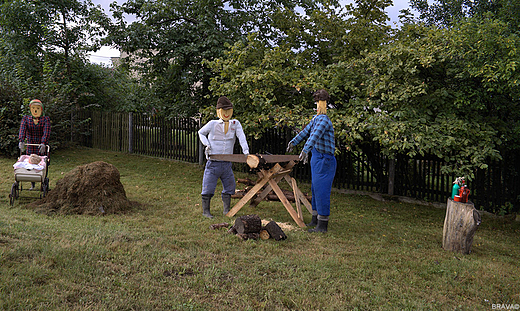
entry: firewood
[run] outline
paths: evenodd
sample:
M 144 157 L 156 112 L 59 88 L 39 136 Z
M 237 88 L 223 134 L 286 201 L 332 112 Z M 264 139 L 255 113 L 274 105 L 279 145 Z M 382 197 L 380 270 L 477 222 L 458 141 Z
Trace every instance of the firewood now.
M 239 190 L 234 193 L 236 194 L 232 194 L 231 197 L 234 198 L 242 198 L 247 192 L 244 190 Z
M 260 236 L 259 233 L 242 233 L 244 234 L 238 233 L 237 236 L 243 240 L 254 239 L 254 240 L 258 240 Z
M 248 178 L 238 178 L 237 181 L 239 183 L 244 184 L 248 186 L 253 186 L 257 183 L 256 182 Z
M 232 234 L 237 234 L 237 230 L 236 230 L 235 226 L 232 226 L 227 232 L 227 233 Z
M 237 233 L 241 234 L 254 233 L 259 233 L 261 229 L 262 225 L 261 224 L 261 220 L 259 216 L 254 214 L 252 215 L 248 215 L 242 216 L 236 219 L 235 222 L 234 226 L 236 229 Z
M 266 240 L 270 238 L 270 235 L 268 231 L 264 229 L 265 230 L 261 230 L 260 233 L 260 237 L 262 240 Z
M 247 156 L 246 164 L 247 163 L 249 167 L 253 169 L 258 168 L 265 164 L 267 162 L 259 155 L 253 155 L 251 154 Z
M 223 227 L 228 227 L 229 225 L 229 224 L 225 222 L 223 223 L 214 224 L 210 225 L 210 228 L 214 230 L 216 229 L 225 228 Z
M 285 240 L 287 237 L 283 231 L 278 224 L 274 221 L 270 221 L 264 228 L 265 232 L 266 230 L 270 236 L 271 237 L 277 241 L 281 240 Z

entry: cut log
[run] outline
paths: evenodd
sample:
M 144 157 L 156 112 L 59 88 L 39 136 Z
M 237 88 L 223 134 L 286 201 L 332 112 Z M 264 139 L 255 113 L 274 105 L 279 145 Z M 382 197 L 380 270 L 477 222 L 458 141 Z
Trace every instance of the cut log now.
M 457 202 L 450 198 L 448 199 L 443 231 L 443 241 L 442 246 L 444 250 L 453 251 L 465 254 L 469 254 L 471 249 L 474 235 L 481 222 L 481 217 L 479 213 L 475 208 L 473 203 L 469 202 L 467 203 Z
M 250 168 L 255 169 L 253 168 L 257 168 L 265 164 L 267 162 L 259 155 L 253 155 L 251 154 L 247 156 L 247 158 L 246 162 Z
M 244 184 L 248 186 L 253 186 L 257 183 L 256 182 L 248 178 L 242 178 L 244 179 L 238 178 L 237 181 L 239 183 Z
M 229 224 L 225 222 L 223 223 L 214 224 L 210 225 L 210 228 L 214 230 L 216 229 L 225 228 L 223 227 L 228 227 L 229 225 Z
M 269 236 L 276 240 L 277 241 L 281 240 L 285 240 L 287 237 L 283 231 L 278 224 L 274 221 L 270 221 L 264 228 L 264 230 L 268 232 Z
M 261 230 L 260 233 L 260 237 L 262 240 L 266 240 L 270 238 L 270 235 L 267 230 L 263 229 L 265 230 Z
M 235 227 L 233 226 L 227 231 L 229 234 L 233 234 L 236 235 L 237 233 L 237 231 Z
M 235 222 L 234 226 L 238 234 L 257 233 L 259 233 L 262 227 L 260 217 L 257 215 L 247 215 L 239 217 L 235 221 Z
M 243 240 L 247 240 L 251 239 L 258 240 L 260 236 L 260 234 L 258 233 L 246 233 L 242 234 L 238 233 L 237 236 Z

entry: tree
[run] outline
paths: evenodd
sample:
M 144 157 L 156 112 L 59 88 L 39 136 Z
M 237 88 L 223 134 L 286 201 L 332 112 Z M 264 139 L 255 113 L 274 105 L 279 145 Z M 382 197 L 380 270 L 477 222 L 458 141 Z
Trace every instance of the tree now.
M 386 1 L 356 1 L 357 6 L 349 5 L 339 9 L 333 4 L 310 10 L 303 14 L 280 10 L 273 19 L 279 30 L 279 37 L 275 44 L 256 33 L 249 36 L 247 42 L 238 42 L 229 49 L 223 57 L 209 63 L 211 67 L 218 75 L 211 81 L 211 89 L 216 95 L 228 95 L 235 104 L 237 113 L 245 118 L 242 122 L 249 131 L 260 135 L 263 129 L 275 125 L 287 125 L 293 127 L 300 127 L 309 120 L 301 116 L 311 115 L 313 91 L 329 84 L 323 77 L 328 67 L 338 62 L 362 58 L 365 52 L 376 49 L 390 41 L 391 28 L 384 23 L 388 18 L 384 10 L 390 3 Z M 330 104 L 340 103 L 339 98 L 334 95 Z M 213 113 L 212 109 L 207 109 L 204 114 L 209 115 Z
M 206 0 L 202 1 L 154 0 L 131 0 L 120 6 L 114 5 L 114 15 L 117 20 L 109 39 L 122 50 L 130 54 L 129 63 L 140 74 L 142 84 L 149 89 L 155 99 L 156 109 L 161 113 L 174 116 L 183 115 L 191 116 L 199 111 L 199 107 L 205 107 L 214 102 L 213 94 L 209 90 L 210 79 L 215 75 L 206 62 L 222 57 L 225 50 L 236 42 L 244 41 L 248 33 L 255 31 L 261 35 L 262 39 L 275 44 L 280 41 L 280 25 L 275 25 L 280 19 L 273 20 L 283 12 L 295 12 L 297 7 L 307 10 L 316 7 L 319 2 L 287 0 L 267 1 L 248 0 L 240 1 Z M 138 20 L 128 25 L 122 17 L 126 14 L 134 14 Z
M 444 27 L 449 27 L 458 21 L 468 18 L 483 18 L 490 15 L 494 18 L 498 19 L 509 24 L 510 30 L 517 31 L 520 24 L 520 16 L 518 13 L 520 10 L 520 1 L 516 0 L 439 0 L 432 1 L 422 0 L 410 0 L 410 7 L 416 10 L 420 13 L 419 20 L 424 22 L 428 25 L 434 25 Z
M 90 0 L 83 1 L 73 0 L 5 0 L 0 3 L 0 82 L 10 87 L 12 98 L 3 102 L 23 108 L 22 113 L 26 113 L 25 107 L 32 98 L 40 98 L 45 104 L 45 112 L 52 116 L 53 128 L 51 137 L 55 145 L 66 142 L 70 136 L 71 111 L 90 103 L 91 93 L 83 71 L 87 65 L 86 52 L 97 49 L 105 32 L 102 26 L 107 24 L 108 19 L 99 6 L 94 6 Z
M 518 149 L 519 121 L 518 107 L 519 101 L 519 76 L 515 69 L 518 63 L 517 53 L 520 41 L 517 35 L 509 31 L 507 24 L 493 19 L 472 19 L 457 23 L 452 29 L 423 28 L 410 24 L 411 29 L 402 29 L 411 32 L 408 41 L 403 33 L 400 40 L 372 53 L 368 53 L 364 59 L 354 62 L 337 64 L 329 67 L 331 90 L 348 85 L 353 95 L 335 117 L 335 125 L 342 130 L 338 134 L 344 141 L 354 144 L 360 140 L 377 141 L 382 147 L 384 152 L 391 156 L 399 153 L 414 156 L 418 154 L 433 154 L 446 161 L 445 171 L 464 175 L 471 179 L 477 168 L 485 169 L 489 160 L 500 158 L 500 151 Z
M 237 111 L 247 131 L 260 134 L 262 128 L 283 125 L 300 128 L 307 123 L 313 113 L 310 94 L 314 90 L 324 87 L 331 93 L 331 102 L 337 107 L 328 111 L 334 124 L 337 138 L 349 148 L 360 148 L 369 153 L 367 147 L 375 141 L 391 159 L 398 154 L 415 155 L 434 155 L 446 161 L 444 172 L 461 174 L 471 179 L 476 169 L 487 167 L 488 160 L 500 158 L 500 150 L 518 148 L 519 127 L 518 102 L 518 49 L 520 42 L 516 33 L 511 32 L 507 24 L 499 20 L 475 18 L 459 22 L 449 29 L 444 29 L 408 24 L 393 36 L 388 32 L 388 41 L 377 42 L 355 56 L 351 54 L 347 44 L 337 55 L 352 55 L 331 63 L 310 62 L 307 55 L 289 47 L 266 48 L 262 42 L 251 37 L 247 44 L 237 43 L 227 52 L 226 56 L 211 63 L 219 75 L 211 83 L 216 94 L 226 94 L 238 104 Z

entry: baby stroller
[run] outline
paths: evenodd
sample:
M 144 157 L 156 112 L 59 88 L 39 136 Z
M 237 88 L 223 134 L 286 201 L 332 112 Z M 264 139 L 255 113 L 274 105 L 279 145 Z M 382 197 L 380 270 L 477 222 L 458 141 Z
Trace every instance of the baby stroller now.
M 22 182 L 40 183 L 39 192 L 40 190 L 40 199 L 45 197 L 49 189 L 48 168 L 50 161 L 50 146 L 46 144 L 47 156 L 40 156 L 41 161 L 37 164 L 32 164 L 28 161 L 30 157 L 29 155 L 21 155 L 18 160 L 13 166 L 14 170 L 15 181 L 12 186 L 9 196 L 10 200 L 10 205 L 13 205 L 15 200 L 20 198 L 20 193 L 23 189 Z M 40 146 L 37 144 L 26 144 L 26 146 Z M 33 189 L 32 187 L 27 190 L 38 190 L 36 185 Z

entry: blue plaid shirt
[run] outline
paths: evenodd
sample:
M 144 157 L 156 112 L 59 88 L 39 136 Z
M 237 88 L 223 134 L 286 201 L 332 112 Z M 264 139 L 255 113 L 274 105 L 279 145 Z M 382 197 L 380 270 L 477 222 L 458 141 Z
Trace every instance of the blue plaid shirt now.
M 294 145 L 298 145 L 300 142 L 309 137 L 304 146 L 303 151 L 307 153 L 314 148 L 319 152 L 334 155 L 335 148 L 334 131 L 332 123 L 326 114 L 320 114 L 314 116 L 310 123 L 295 137 L 289 142 Z

